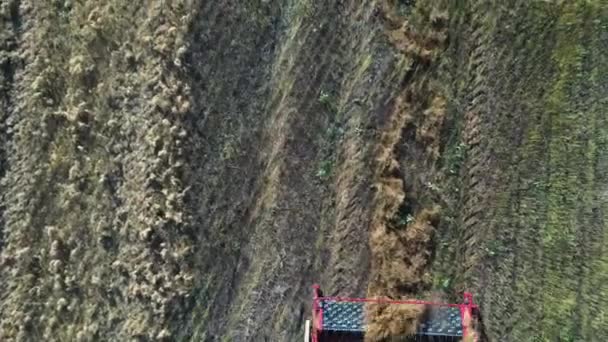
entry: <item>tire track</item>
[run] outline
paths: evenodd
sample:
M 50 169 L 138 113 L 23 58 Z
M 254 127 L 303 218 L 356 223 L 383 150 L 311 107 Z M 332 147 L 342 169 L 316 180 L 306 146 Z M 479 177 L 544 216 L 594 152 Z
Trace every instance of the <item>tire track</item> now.
M 461 274 L 463 274 L 462 284 L 465 288 L 470 286 L 474 283 L 474 279 L 478 279 L 482 282 L 478 285 L 482 292 L 480 297 L 484 299 L 483 290 L 485 283 L 479 276 L 479 267 L 481 242 L 487 240 L 488 228 L 480 228 L 480 223 L 485 221 L 488 214 L 484 209 L 483 203 L 488 203 L 485 193 L 486 183 L 482 176 L 482 168 L 490 169 L 487 163 L 490 157 L 484 148 L 488 142 L 482 134 L 486 129 L 484 120 L 487 100 L 485 92 L 488 69 L 483 66 L 486 52 L 490 40 L 489 31 L 484 26 L 479 17 L 484 13 L 486 3 L 482 1 L 474 1 L 471 8 L 472 36 L 471 56 L 468 62 L 468 72 L 470 76 L 467 94 L 467 105 L 465 109 L 463 129 L 463 139 L 467 147 L 467 159 L 464 165 L 463 198 L 462 215 L 467 219 L 462 228 L 460 257 L 463 267 Z

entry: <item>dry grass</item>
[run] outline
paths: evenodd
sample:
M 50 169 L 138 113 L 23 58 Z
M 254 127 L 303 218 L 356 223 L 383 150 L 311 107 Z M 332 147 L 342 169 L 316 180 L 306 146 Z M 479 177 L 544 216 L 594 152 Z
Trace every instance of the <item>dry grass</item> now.
M 394 337 L 403 337 L 415 335 L 419 324 L 419 320 L 423 315 L 425 308 L 421 305 L 410 305 L 406 304 L 400 305 L 374 304 L 370 304 L 366 306 L 367 322 L 367 328 L 365 336 L 365 340 L 371 342 L 384 341 Z
M 431 89 L 426 81 L 425 72 L 429 64 L 436 58 L 445 39 L 435 39 L 428 32 L 440 32 L 433 29 L 424 34 L 402 18 L 399 26 L 395 15 L 388 14 L 389 25 L 388 38 L 396 49 L 412 60 L 410 68 L 414 75 L 405 86 L 401 96 L 397 98 L 377 148 L 377 190 L 374 203 L 376 210 L 373 217 L 370 239 L 370 247 L 372 255 L 372 274 L 368 288 L 368 296 L 373 297 L 400 299 L 414 298 L 421 295 L 431 287 L 430 267 L 434 233 L 439 221 L 439 206 L 434 206 L 418 209 L 412 222 L 396 226 L 391 223 L 403 204 L 406 197 L 404 182 L 396 151 L 402 139 L 403 128 L 408 124 L 417 126 L 416 141 L 426 147 L 425 152 L 430 160 L 437 160 L 439 153 L 440 130 L 444 120 L 446 100 Z M 417 330 L 419 317 L 425 312 L 422 307 L 400 306 L 376 306 L 369 307 L 368 314 L 369 327 L 365 338 L 370 341 L 381 340 L 385 338 L 412 334 Z M 444 17 L 431 15 L 430 21 L 445 21 Z M 390 10 L 391 4 L 387 3 L 385 11 Z M 441 37 L 442 33 L 435 33 Z
M 15 99 L 20 117 L 13 143 L 15 152 L 10 157 L 11 167 L 5 179 L 8 194 L 20 194 L 8 203 L 5 215 L 8 235 L 2 257 L 4 264 L 2 275 L 6 286 L 0 316 L 0 340 L 90 341 L 105 336 L 120 339 L 142 338 L 166 340 L 173 333 L 169 323 L 176 310 L 174 303 L 183 300 L 194 284 L 189 262 L 191 239 L 183 233 L 189 219 L 183 207 L 184 189 L 179 165 L 183 159 L 182 144 L 185 137 L 181 121 L 189 109 L 189 90 L 182 82 L 178 66 L 188 15 L 187 1 L 178 1 L 168 5 L 162 1 L 149 1 L 146 15 L 139 15 L 141 4 L 118 1 L 45 2 L 21 1 L 19 14 L 25 25 L 19 52 L 27 65 L 26 71 L 15 82 L 21 94 Z M 143 115 L 125 115 L 130 110 Z M 33 175 L 25 181 L 23 174 Z

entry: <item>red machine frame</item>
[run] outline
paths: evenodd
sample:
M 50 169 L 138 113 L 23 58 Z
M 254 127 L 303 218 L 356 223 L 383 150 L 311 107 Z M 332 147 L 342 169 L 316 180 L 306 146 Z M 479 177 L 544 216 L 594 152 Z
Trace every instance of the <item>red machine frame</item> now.
M 471 338 L 473 342 L 478 342 L 478 337 L 469 329 L 471 321 L 473 317 L 473 311 L 478 310 L 478 306 L 474 303 L 472 294 L 465 291 L 463 295 L 464 299 L 462 304 L 457 304 L 417 300 L 396 300 L 382 299 L 360 298 L 341 297 L 329 296 L 322 296 L 319 294 L 320 290 L 320 286 L 316 284 L 312 286 L 313 288 L 313 299 L 311 336 L 312 342 L 319 342 L 319 337 L 320 333 L 323 329 L 323 313 L 321 309 L 320 302 L 324 300 L 329 300 L 341 302 L 358 302 L 373 303 L 396 304 L 404 304 L 425 305 L 436 306 L 459 307 L 462 324 L 462 340 L 465 341 Z

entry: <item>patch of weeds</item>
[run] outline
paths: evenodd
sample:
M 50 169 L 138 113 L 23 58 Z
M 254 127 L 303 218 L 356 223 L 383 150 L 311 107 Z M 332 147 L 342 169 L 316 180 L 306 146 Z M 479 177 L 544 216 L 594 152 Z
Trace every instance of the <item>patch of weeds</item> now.
M 447 276 L 439 275 L 435 280 L 434 288 L 445 293 L 451 293 L 453 288 L 453 282 L 452 278 Z
M 446 163 L 449 175 L 458 175 L 465 159 L 466 159 L 466 155 L 467 147 L 465 143 L 459 143 L 451 148 L 446 155 Z
M 344 133 L 344 129 L 340 126 L 336 124 L 332 124 L 327 130 L 326 134 L 330 142 L 334 143 L 335 142 L 341 139 Z
M 504 252 L 505 248 L 504 243 L 503 245 L 502 241 L 497 240 L 493 240 L 488 243 L 488 244 L 484 249 L 487 254 L 492 257 L 499 255 Z
M 323 179 L 327 179 L 331 175 L 333 168 L 334 164 L 333 160 L 323 160 L 320 165 L 316 174 L 317 177 Z
M 560 331 L 559 340 L 561 342 L 573 342 L 576 340 L 574 334 L 571 327 L 564 325 Z
M 408 225 L 414 221 L 414 218 L 412 214 L 410 213 L 404 214 L 406 213 L 400 213 L 400 215 L 398 215 L 395 221 L 395 224 L 398 226 L 404 226 Z
M 425 184 L 426 187 L 430 190 L 434 192 L 440 192 L 440 190 L 439 186 L 434 183 L 430 181 L 427 181 Z
M 331 95 L 323 90 L 321 90 L 319 97 L 319 99 L 318 99 L 321 104 L 326 105 L 330 103 L 331 99 Z
M 286 15 L 282 17 L 284 25 L 290 27 L 290 29 L 298 28 L 301 24 L 304 19 L 311 17 L 314 13 L 314 9 L 312 1 L 308 0 L 299 0 L 294 2 L 287 8 Z
M 311 1 L 309 0 L 300 0 L 302 1 L 297 1 L 297 3 L 295 7 L 295 14 L 297 17 L 304 18 L 311 16 L 313 13 L 313 5 Z
M 221 150 L 221 157 L 224 161 L 233 159 L 237 156 L 239 151 L 236 139 L 236 137 L 232 135 L 229 135 L 225 136 L 225 142 Z
M 323 90 L 321 90 L 318 100 L 320 104 L 324 106 L 329 112 L 333 113 L 337 113 L 337 106 L 335 102 L 335 98 L 329 93 Z
M 398 15 L 403 16 L 405 16 L 410 15 L 416 3 L 416 0 L 398 0 L 396 4 L 396 11 Z
M 410 206 L 406 204 L 403 204 L 398 211 L 391 221 L 391 226 L 392 226 L 396 228 L 402 228 L 407 226 L 415 221 L 415 217 L 412 214 L 412 210 Z
M 335 159 L 335 151 L 337 142 L 341 140 L 344 133 L 344 129 L 336 122 L 331 122 L 326 130 L 321 143 L 321 150 L 320 159 L 322 160 L 316 174 L 317 177 L 321 179 L 326 179 L 330 177 L 334 167 Z
M 356 135 L 360 136 L 364 134 L 365 130 L 365 129 L 362 124 L 359 124 L 355 129 L 355 131 L 354 129 Z
M 450 212 L 448 215 L 447 213 L 443 219 L 446 223 L 451 224 L 455 224 L 456 222 L 456 217 L 454 213 Z

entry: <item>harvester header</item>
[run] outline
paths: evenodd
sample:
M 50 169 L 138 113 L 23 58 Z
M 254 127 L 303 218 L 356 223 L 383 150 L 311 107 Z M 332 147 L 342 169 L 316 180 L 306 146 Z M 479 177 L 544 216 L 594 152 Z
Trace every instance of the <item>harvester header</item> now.
M 399 300 L 364 298 L 330 297 L 323 296 L 319 285 L 313 285 L 312 320 L 306 322 L 305 342 L 364 341 L 367 329 L 366 316 L 366 308 L 372 305 L 382 305 L 386 307 L 399 306 L 415 306 L 423 309 L 423 313 L 416 325 L 414 334 L 410 336 L 391 336 L 402 341 L 464 341 L 479 342 L 473 323 L 478 321 L 479 311 L 478 306 L 474 303 L 472 294 L 465 291 L 463 303 L 457 304 L 416 300 Z M 395 317 L 395 321 L 399 322 L 399 317 Z

